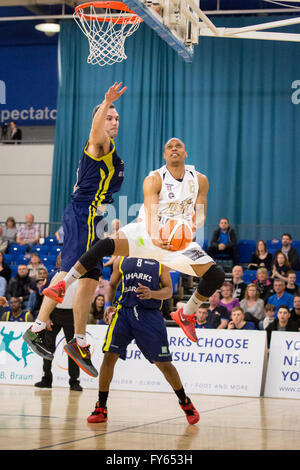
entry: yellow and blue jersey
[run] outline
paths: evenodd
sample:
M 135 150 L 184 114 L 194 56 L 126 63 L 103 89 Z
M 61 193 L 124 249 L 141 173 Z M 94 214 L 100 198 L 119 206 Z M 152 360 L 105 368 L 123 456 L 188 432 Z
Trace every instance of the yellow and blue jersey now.
M 113 200 L 112 194 L 119 191 L 123 182 L 124 176 L 124 163 L 117 155 L 114 142 L 111 138 L 109 153 L 99 158 L 94 157 L 87 152 L 88 141 L 83 150 L 77 171 L 76 191 L 72 195 L 72 201 L 81 204 L 91 204 L 95 207 L 105 204 L 111 204 Z
M 144 300 L 137 297 L 136 290 L 138 287 L 139 283 L 147 287 L 153 291 L 159 290 L 161 287 L 160 279 L 161 271 L 161 265 L 158 261 L 146 259 L 134 258 L 127 258 L 123 257 L 120 262 L 119 266 L 119 270 L 122 275 L 122 285 L 121 294 L 118 300 L 118 303 L 128 308 L 136 306 L 142 307 L 145 309 L 161 309 L 163 301 L 154 299 L 148 299 Z
M 29 314 L 30 316 L 30 311 L 24 310 L 17 316 L 15 317 L 9 310 L 6 312 L 5 321 L 14 322 L 27 322 L 32 320 L 28 320 Z

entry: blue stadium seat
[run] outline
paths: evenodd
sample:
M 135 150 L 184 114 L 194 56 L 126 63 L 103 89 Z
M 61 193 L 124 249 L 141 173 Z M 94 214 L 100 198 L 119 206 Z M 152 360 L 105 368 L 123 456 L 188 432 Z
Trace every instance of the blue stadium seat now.
M 58 255 L 61 251 L 62 250 L 62 246 L 57 245 L 55 246 L 51 246 L 50 249 L 49 254 L 58 256 Z
M 26 252 L 26 246 L 22 245 L 14 244 L 10 244 L 9 247 L 8 253 L 11 254 L 19 254 L 17 255 L 25 254 Z
M 54 246 L 58 244 L 58 242 L 56 238 L 57 237 L 49 236 L 45 238 L 45 245 L 50 246 Z
M 106 280 L 110 280 L 111 275 L 111 271 L 110 267 L 104 267 L 103 270 L 102 274 L 102 278 Z
M 176 271 L 170 271 L 171 280 L 172 280 L 173 293 L 174 293 L 178 292 L 180 285 L 180 272 Z
M 296 271 L 296 283 L 299 287 L 300 285 L 300 271 Z
M 9 265 L 10 264 L 11 264 L 13 259 L 13 255 L 11 254 L 5 254 L 4 252 L 4 262 Z
M 32 248 L 32 252 L 39 254 L 39 256 L 46 255 L 49 253 L 49 246 L 47 245 L 37 245 Z
M 250 263 L 252 258 L 252 254 L 255 252 L 257 243 L 255 240 L 248 239 L 238 240 L 238 244 L 239 262 L 242 263 Z
M 18 266 L 16 265 L 10 265 L 11 271 L 11 277 L 15 277 L 17 273 L 18 269 Z
M 41 256 L 40 258 L 42 263 L 45 265 L 48 265 L 46 264 L 53 266 L 53 265 L 55 266 L 56 265 L 56 261 L 57 257 L 56 255 L 51 255 L 51 254 L 49 255 Z
M 281 249 L 282 245 L 281 240 L 277 240 L 273 239 L 275 240 L 267 240 L 266 243 L 267 250 L 274 254 L 276 250 Z
M 255 270 L 245 270 L 243 274 L 242 279 L 246 284 L 249 284 L 253 282 L 256 278 L 257 271 Z
M 292 242 L 292 246 L 296 248 L 299 254 L 300 257 L 300 241 L 298 240 L 296 240 Z
M 30 261 L 30 259 L 25 255 L 18 255 L 17 259 L 16 257 L 15 259 L 15 263 L 18 267 L 19 264 L 25 264 L 27 265 Z

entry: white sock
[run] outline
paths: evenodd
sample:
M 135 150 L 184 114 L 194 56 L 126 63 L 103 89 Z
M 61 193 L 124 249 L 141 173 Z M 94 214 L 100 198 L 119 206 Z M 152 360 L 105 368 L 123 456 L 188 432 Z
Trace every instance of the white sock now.
M 75 338 L 77 343 L 80 347 L 83 347 L 87 346 L 86 335 L 79 334 L 75 334 L 74 337 Z
M 46 322 L 41 321 L 37 319 L 36 319 L 32 326 L 32 331 L 34 332 L 38 332 L 44 330 L 46 327 Z
M 203 303 L 203 300 L 199 300 L 196 296 L 194 292 L 193 294 L 183 308 L 183 314 L 188 315 L 193 315 Z
M 66 275 L 64 279 L 66 287 L 67 288 L 72 284 L 78 279 L 82 276 L 78 271 L 77 272 L 73 266 L 68 273 Z

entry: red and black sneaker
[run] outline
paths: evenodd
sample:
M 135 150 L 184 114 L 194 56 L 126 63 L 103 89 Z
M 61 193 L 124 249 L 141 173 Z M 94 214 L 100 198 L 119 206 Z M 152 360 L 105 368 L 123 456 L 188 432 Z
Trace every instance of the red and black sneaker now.
M 199 421 L 200 417 L 199 413 L 194 406 L 189 397 L 186 398 L 186 403 L 182 404 L 183 403 L 179 403 L 181 408 L 185 412 L 186 418 L 189 424 L 195 424 Z
M 195 318 L 195 314 L 191 315 L 189 315 L 183 314 L 183 306 L 176 311 L 171 313 L 171 317 L 181 328 L 189 339 L 193 342 L 197 342 L 198 339 L 196 335 L 195 326 L 196 322 Z
M 90 349 L 90 345 L 82 347 L 78 345 L 76 339 L 74 338 L 67 343 L 64 347 L 65 352 L 70 356 L 81 369 L 89 375 L 93 377 L 97 377 L 98 373 L 91 361 L 91 357 L 89 347 Z
M 64 298 L 66 289 L 65 286 L 65 281 L 63 280 L 56 283 L 58 284 L 51 285 L 43 290 L 43 295 L 53 300 L 58 303 L 62 303 Z
M 107 408 L 105 407 L 103 408 L 99 407 L 99 402 L 97 402 L 95 406 L 95 410 L 92 412 L 90 416 L 88 416 L 87 421 L 89 423 L 102 423 L 107 422 L 108 418 L 107 417 Z

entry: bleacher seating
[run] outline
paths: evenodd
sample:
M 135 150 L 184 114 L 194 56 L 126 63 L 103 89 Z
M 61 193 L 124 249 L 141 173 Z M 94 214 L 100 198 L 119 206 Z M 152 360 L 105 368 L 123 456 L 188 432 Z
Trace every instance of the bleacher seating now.
M 251 283 L 256 279 L 257 271 L 255 270 L 245 270 L 243 273 L 242 280 L 247 284 Z
M 255 252 L 257 243 L 255 240 L 247 239 L 249 240 L 245 239 L 244 240 L 240 240 L 239 239 L 238 244 L 239 262 L 243 264 L 244 263 L 250 263 L 252 258 L 252 254 Z

